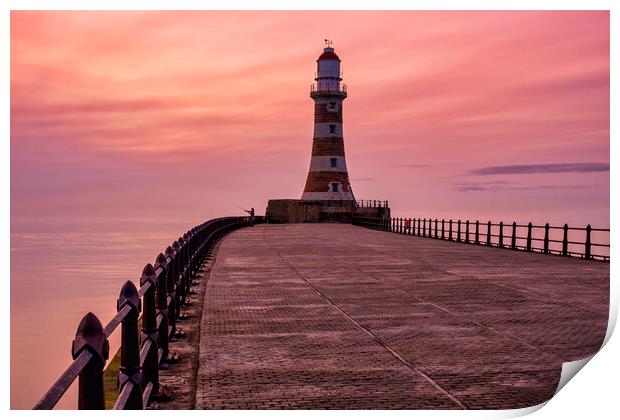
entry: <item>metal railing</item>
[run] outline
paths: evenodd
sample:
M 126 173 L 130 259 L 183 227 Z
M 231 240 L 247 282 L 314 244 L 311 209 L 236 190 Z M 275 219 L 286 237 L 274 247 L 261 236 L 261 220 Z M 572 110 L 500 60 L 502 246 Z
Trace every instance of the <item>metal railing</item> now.
M 360 199 L 362 200 L 357 200 L 356 203 L 358 207 L 382 207 L 386 208 L 390 206 L 387 200 L 378 200 Z
M 329 86 L 326 88 L 320 88 L 319 90 L 315 84 L 311 84 L 310 89 L 311 94 L 314 93 L 337 93 L 346 94 L 347 92 L 347 85 L 345 84 L 340 84 L 340 86 L 335 88 L 330 88 Z
M 593 233 L 601 233 L 609 238 L 610 229 L 604 229 L 592 228 L 589 224 L 585 228 L 569 227 L 566 223 L 562 226 L 553 226 L 548 223 L 544 225 L 535 225 L 530 222 L 526 225 L 515 223 L 509 224 L 489 222 L 485 223 L 456 220 L 411 218 L 389 218 L 353 217 L 353 224 L 367 228 L 408 235 L 510 249 L 590 259 L 609 261 L 609 254 L 610 244 L 596 242 L 592 240 Z
M 170 391 L 159 382 L 159 370 L 178 359 L 178 355 L 170 351 L 169 343 L 171 338 L 181 336 L 182 332 L 177 327 L 177 321 L 181 316 L 181 307 L 189 302 L 187 297 L 191 292 L 192 280 L 216 240 L 231 231 L 252 223 L 246 217 L 227 217 L 208 221 L 189 230 L 157 257 L 154 265 L 149 263 L 145 266 L 140 279 L 139 288 L 128 280 L 121 289 L 117 304 L 117 313 L 105 327 L 93 313 L 87 313 L 80 322 L 72 346 L 72 363 L 34 407 L 34 409 L 53 409 L 78 376 L 78 409 L 105 409 L 104 380 L 104 367 L 109 355 L 108 337 L 121 325 L 120 366 L 118 379 L 119 393 L 113 409 L 144 409 L 153 401 L 170 399 Z M 141 334 L 138 329 L 138 319 L 142 311 L 142 321 Z M 255 217 L 254 223 L 263 223 L 263 217 Z

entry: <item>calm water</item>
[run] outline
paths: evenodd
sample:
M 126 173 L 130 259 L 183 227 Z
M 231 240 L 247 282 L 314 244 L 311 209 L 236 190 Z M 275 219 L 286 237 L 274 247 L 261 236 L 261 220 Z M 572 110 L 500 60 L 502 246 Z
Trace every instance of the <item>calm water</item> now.
M 71 362 L 70 347 L 79 321 L 86 312 L 93 311 L 104 324 L 116 313 L 115 303 L 121 286 L 128 279 L 138 282 L 143 266 L 148 262 L 153 262 L 157 254 L 197 221 L 180 221 L 173 223 L 163 223 L 155 221 L 133 220 L 100 221 L 96 220 L 22 220 L 13 217 L 11 230 L 11 408 L 31 408 Z M 76 404 L 76 391 L 74 386 L 59 404 L 59 408 L 74 408 Z M 118 335 L 113 335 L 110 340 L 113 351 L 118 347 Z M 570 225 L 585 226 L 589 221 L 569 220 Z M 609 218 L 602 217 L 597 225 L 607 227 Z M 597 238 L 608 244 L 608 236 Z M 394 213 L 395 217 L 410 215 Z
M 105 325 L 116 312 L 116 299 L 123 283 L 128 279 L 138 283 L 144 264 L 154 261 L 156 255 L 188 229 L 192 222 L 165 223 L 136 220 L 101 221 L 93 220 L 20 220 L 13 217 L 11 230 L 11 409 L 30 409 L 71 362 L 70 348 L 78 323 L 86 312 L 93 311 Z M 76 404 L 75 386 L 61 401 L 59 408 L 74 408 Z M 117 349 L 119 338 L 116 333 L 110 340 L 112 349 Z

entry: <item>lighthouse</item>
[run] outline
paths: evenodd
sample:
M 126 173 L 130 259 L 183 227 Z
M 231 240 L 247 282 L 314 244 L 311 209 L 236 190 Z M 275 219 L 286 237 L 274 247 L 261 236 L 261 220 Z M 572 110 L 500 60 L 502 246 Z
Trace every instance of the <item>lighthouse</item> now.
M 269 199 L 265 215 L 266 221 L 270 223 L 353 223 L 356 218 L 379 218 L 388 221 L 390 213 L 387 201 L 365 200 L 364 205 L 358 205 L 352 191 L 347 170 L 343 136 L 343 103 L 347 96 L 346 86 L 342 82 L 341 61 L 330 42 L 326 39 L 326 45 L 318 59 L 315 81 L 310 90 L 310 96 L 314 102 L 314 132 L 310 165 L 303 193 L 301 199 Z
M 356 206 L 348 175 L 345 156 L 343 132 L 343 102 L 347 95 L 346 85 L 342 84 L 341 61 L 331 45 L 331 41 L 326 40 L 326 46 L 317 60 L 316 83 L 311 86 L 310 96 L 314 102 L 314 130 L 311 160 L 307 178 L 301 200 L 348 202 L 351 206 Z

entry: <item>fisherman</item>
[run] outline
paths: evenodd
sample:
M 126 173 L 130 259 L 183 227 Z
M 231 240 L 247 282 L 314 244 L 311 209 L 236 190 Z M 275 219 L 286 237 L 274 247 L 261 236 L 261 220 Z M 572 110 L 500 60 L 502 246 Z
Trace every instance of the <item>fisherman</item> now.
M 248 224 L 250 227 L 254 226 L 255 211 L 253 207 L 249 210 L 243 210 L 249 214 Z

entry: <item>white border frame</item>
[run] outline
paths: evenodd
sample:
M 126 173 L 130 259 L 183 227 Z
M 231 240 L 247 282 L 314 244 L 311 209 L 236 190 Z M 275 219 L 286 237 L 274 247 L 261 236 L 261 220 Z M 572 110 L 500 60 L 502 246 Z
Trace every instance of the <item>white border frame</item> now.
M 2 71 L 0 124 L 3 133 L 0 154 L 0 190 L 2 194 L 0 236 L 3 250 L 0 254 L 2 271 L 2 317 L 5 332 L 0 351 L 3 360 L 0 387 L 3 411 L 17 418 L 40 416 L 85 416 L 79 411 L 52 412 L 10 411 L 9 391 L 10 387 L 9 363 L 10 323 L 10 157 L 9 135 L 10 119 L 9 71 L 10 49 L 10 10 L 107 10 L 192 10 L 201 9 L 224 10 L 246 9 L 259 10 L 346 10 L 587 10 L 610 10 L 610 39 L 611 43 L 610 72 L 611 82 L 610 119 L 610 186 L 611 244 L 619 243 L 616 227 L 619 184 L 617 179 L 618 143 L 617 121 L 613 117 L 618 109 L 618 41 L 620 37 L 617 1 L 607 0 L 580 1 L 576 0 L 411 0 L 407 1 L 385 0 L 378 2 L 363 0 L 352 3 L 322 0 L 290 2 L 282 0 L 245 1 L 231 0 L 216 3 L 194 0 L 165 1 L 159 0 L 94 0 L 90 1 L 52 0 L 10 0 L 2 3 L 0 18 Z M 235 411 L 200 413 L 188 413 L 183 415 L 230 418 L 247 415 L 257 419 L 298 417 L 311 419 L 318 415 L 342 418 L 386 416 L 402 418 L 413 416 L 417 418 L 493 418 L 512 417 L 536 411 L 531 418 L 536 419 L 556 418 L 581 419 L 585 417 L 608 418 L 618 410 L 616 387 L 620 364 L 615 356 L 620 347 L 616 336 L 592 360 L 587 367 L 541 410 L 534 410 L 450 412 L 444 411 L 347 411 L 343 412 L 285 411 Z M 611 309 L 608 339 L 616 321 L 618 307 L 617 266 L 615 262 L 619 256 L 616 248 L 611 246 Z M 170 413 L 150 411 L 148 415 L 160 418 Z M 94 417 L 129 414 L 103 413 L 88 413 Z

